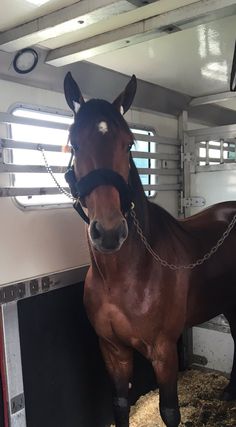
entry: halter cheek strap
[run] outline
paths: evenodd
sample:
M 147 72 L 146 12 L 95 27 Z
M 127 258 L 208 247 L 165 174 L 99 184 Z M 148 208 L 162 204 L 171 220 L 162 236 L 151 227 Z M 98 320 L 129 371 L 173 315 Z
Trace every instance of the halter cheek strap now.
M 234 52 L 232 64 L 230 80 L 230 91 L 236 91 L 236 41 L 235 43 Z
M 119 193 L 120 197 L 121 209 L 124 214 L 130 210 L 132 202 L 131 199 L 131 190 L 129 186 L 121 175 L 114 171 L 110 169 L 103 169 L 105 168 L 96 169 L 90 172 L 85 176 L 78 181 L 77 181 L 74 170 L 73 166 L 68 169 L 65 175 L 65 178 L 70 187 L 71 193 L 76 200 L 73 206 L 85 222 L 89 223 L 89 219 L 83 210 L 82 206 L 84 198 L 90 194 L 93 190 L 99 186 L 114 186 Z

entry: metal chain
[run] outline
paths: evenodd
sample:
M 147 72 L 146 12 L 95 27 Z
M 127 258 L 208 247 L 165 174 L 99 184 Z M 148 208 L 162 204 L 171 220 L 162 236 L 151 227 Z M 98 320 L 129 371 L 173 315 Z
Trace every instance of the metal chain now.
M 38 150 L 40 150 L 42 154 L 45 163 L 45 167 L 48 173 L 49 173 L 53 180 L 60 192 L 68 197 L 72 200 L 75 201 L 76 199 L 60 185 L 55 177 L 51 168 L 48 163 L 45 153 L 44 149 L 43 148 L 39 143 L 38 145 Z
M 141 240 L 146 248 L 156 261 L 158 261 L 162 266 L 167 267 L 172 270 L 188 269 L 191 270 L 207 261 L 212 255 L 216 253 L 219 248 L 224 242 L 230 233 L 234 226 L 236 222 L 236 213 L 234 216 L 221 238 L 217 241 L 216 245 L 212 247 L 210 251 L 206 253 L 203 257 L 192 263 L 185 265 L 177 265 L 168 263 L 168 262 L 160 257 L 151 247 L 144 235 L 138 220 L 134 211 L 134 205 L 133 203 L 131 209 L 130 214 L 132 218 L 138 234 L 140 236 Z M 51 168 L 48 163 L 43 147 L 39 143 L 38 148 L 41 152 L 45 163 L 46 170 L 51 176 L 57 187 L 62 194 L 64 194 L 72 200 L 75 201 L 76 199 L 59 184 L 54 175 Z
M 223 234 L 221 238 L 217 241 L 216 245 L 212 247 L 210 251 L 206 253 L 203 257 L 192 263 L 185 265 L 177 265 L 169 263 L 158 255 L 151 247 L 144 235 L 138 220 L 133 209 L 130 213 L 133 219 L 134 224 L 136 228 L 137 232 L 146 248 L 156 261 L 158 261 L 163 267 L 167 267 L 172 270 L 188 269 L 191 270 L 207 261 L 212 255 L 216 253 L 219 248 L 224 242 L 229 235 L 236 222 L 236 213 L 233 218 L 229 224 L 226 230 Z

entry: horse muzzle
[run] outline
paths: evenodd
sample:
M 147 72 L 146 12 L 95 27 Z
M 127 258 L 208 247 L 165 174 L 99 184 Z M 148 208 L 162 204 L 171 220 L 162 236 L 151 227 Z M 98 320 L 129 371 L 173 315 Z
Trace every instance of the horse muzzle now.
M 128 236 L 128 227 L 126 219 L 122 218 L 120 222 L 115 226 L 111 229 L 106 229 L 99 221 L 95 220 L 91 221 L 88 231 L 90 241 L 93 247 L 102 253 L 111 254 L 118 251 Z

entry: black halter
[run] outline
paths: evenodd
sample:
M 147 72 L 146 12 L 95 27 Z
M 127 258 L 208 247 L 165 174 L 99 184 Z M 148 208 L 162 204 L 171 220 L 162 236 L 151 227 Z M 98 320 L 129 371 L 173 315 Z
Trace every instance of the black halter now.
M 102 168 L 93 170 L 83 177 L 78 181 L 77 181 L 74 170 L 74 166 L 70 166 L 65 174 L 65 178 L 70 188 L 72 196 L 76 199 L 76 201 L 73 206 L 79 214 L 83 220 L 89 224 L 89 218 L 85 213 L 81 205 L 85 206 L 84 205 L 84 198 L 88 195 L 97 187 L 103 185 L 108 185 L 113 186 L 118 190 L 120 197 L 121 209 L 124 215 L 130 210 L 132 201 L 131 200 L 131 190 L 129 185 L 127 184 L 122 176 L 116 172 L 110 169 L 104 169 Z
M 230 91 L 236 91 L 236 41 L 235 44 L 233 58 L 231 71 L 230 82 Z

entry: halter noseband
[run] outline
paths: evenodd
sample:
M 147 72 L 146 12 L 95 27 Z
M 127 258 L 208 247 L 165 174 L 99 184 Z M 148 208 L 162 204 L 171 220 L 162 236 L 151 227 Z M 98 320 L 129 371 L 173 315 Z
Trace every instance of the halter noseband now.
M 84 205 L 84 198 L 90 194 L 93 190 L 99 186 L 105 185 L 108 186 L 114 186 L 119 193 L 122 212 L 125 214 L 129 211 L 132 205 L 131 196 L 131 190 L 129 185 L 125 181 L 123 177 L 118 173 L 110 169 L 101 168 L 93 170 L 83 177 L 78 181 L 76 178 L 73 166 L 70 166 L 65 174 L 65 178 L 70 188 L 72 196 L 77 200 L 73 205 L 75 209 L 79 214 L 83 220 L 89 224 L 89 218 L 85 213 L 81 205 Z

